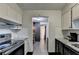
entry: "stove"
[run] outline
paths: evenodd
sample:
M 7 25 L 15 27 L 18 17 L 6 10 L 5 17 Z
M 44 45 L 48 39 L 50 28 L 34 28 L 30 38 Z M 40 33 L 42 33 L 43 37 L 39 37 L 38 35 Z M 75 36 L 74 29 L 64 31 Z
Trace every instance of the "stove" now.
M 9 33 L 5 34 L 0 34 L 0 55 L 2 52 L 2 50 L 11 46 L 11 34 Z

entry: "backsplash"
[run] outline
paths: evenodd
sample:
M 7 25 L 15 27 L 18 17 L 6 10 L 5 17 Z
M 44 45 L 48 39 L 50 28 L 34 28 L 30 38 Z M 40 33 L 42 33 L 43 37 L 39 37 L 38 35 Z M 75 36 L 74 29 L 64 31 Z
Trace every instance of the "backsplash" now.
M 9 33 L 5 34 L 0 34 L 0 38 L 1 42 L 3 40 L 11 40 L 11 34 Z
M 10 30 L 12 34 L 12 39 L 19 38 L 24 38 L 28 36 L 28 32 L 26 28 L 22 28 L 21 30 Z
M 27 36 L 28 36 L 27 31 L 28 30 L 24 28 L 20 30 L 16 30 L 6 29 L 0 29 L 0 34 L 4 34 L 11 33 L 11 39 L 19 38 L 23 38 Z
M 79 40 L 79 30 L 66 30 L 68 31 L 63 31 L 63 33 L 64 37 L 69 36 L 70 36 L 70 33 L 77 33 L 78 35 L 78 42 Z
M 0 34 L 10 33 L 12 32 L 8 29 L 0 29 Z

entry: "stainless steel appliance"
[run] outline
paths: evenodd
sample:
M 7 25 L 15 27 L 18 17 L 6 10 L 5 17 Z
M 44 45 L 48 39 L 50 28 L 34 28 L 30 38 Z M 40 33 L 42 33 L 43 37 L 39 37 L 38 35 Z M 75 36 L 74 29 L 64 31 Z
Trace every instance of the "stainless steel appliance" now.
M 2 50 L 6 48 L 11 46 L 11 34 L 9 33 L 5 34 L 0 34 L 0 55 L 3 51 Z
M 78 40 L 78 34 L 76 33 L 70 33 L 71 39 L 70 41 L 77 42 Z

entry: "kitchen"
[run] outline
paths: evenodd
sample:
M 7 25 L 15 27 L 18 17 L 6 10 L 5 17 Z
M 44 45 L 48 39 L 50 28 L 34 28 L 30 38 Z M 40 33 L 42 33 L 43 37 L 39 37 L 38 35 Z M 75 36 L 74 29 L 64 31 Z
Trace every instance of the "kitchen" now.
M 78 21 L 79 17 L 78 19 L 78 8 L 79 8 L 78 4 L 72 4 L 67 6 L 63 9 L 62 14 L 62 31 L 64 38 L 64 40 L 61 38 L 55 40 L 55 50 L 58 54 L 63 55 L 79 55 L 78 52 L 79 54 L 79 34 L 78 36 L 79 32 L 78 27 L 79 29 L 78 24 L 79 24 Z
M 24 55 L 25 53 L 25 45 L 26 47 L 25 43 L 28 44 L 26 43 L 28 36 L 27 38 L 27 33 L 23 27 L 22 29 L 22 12 L 20 8 L 15 4 L 1 3 L 0 4 L 0 55 Z
M 79 4 L 77 3 L 54 3 L 56 4 L 52 3 L 37 3 L 39 4 L 31 3 L 0 3 L 0 54 L 3 55 L 32 55 L 34 51 L 33 44 L 33 40 L 32 23 L 32 17 L 37 16 L 37 17 L 41 16 L 45 16 L 48 17 L 48 29 L 49 27 L 48 31 L 47 35 L 48 35 L 46 39 L 47 39 L 47 44 L 46 42 L 47 47 L 48 51 L 47 49 L 48 55 L 78 55 L 79 53 L 79 41 L 78 43 L 79 39 Z

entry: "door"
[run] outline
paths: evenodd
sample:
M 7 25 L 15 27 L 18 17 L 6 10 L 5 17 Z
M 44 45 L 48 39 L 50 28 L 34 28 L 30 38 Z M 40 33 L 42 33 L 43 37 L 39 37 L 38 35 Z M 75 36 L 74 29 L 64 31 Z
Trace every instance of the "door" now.
M 35 41 L 40 41 L 40 22 L 34 22 L 35 32 Z

